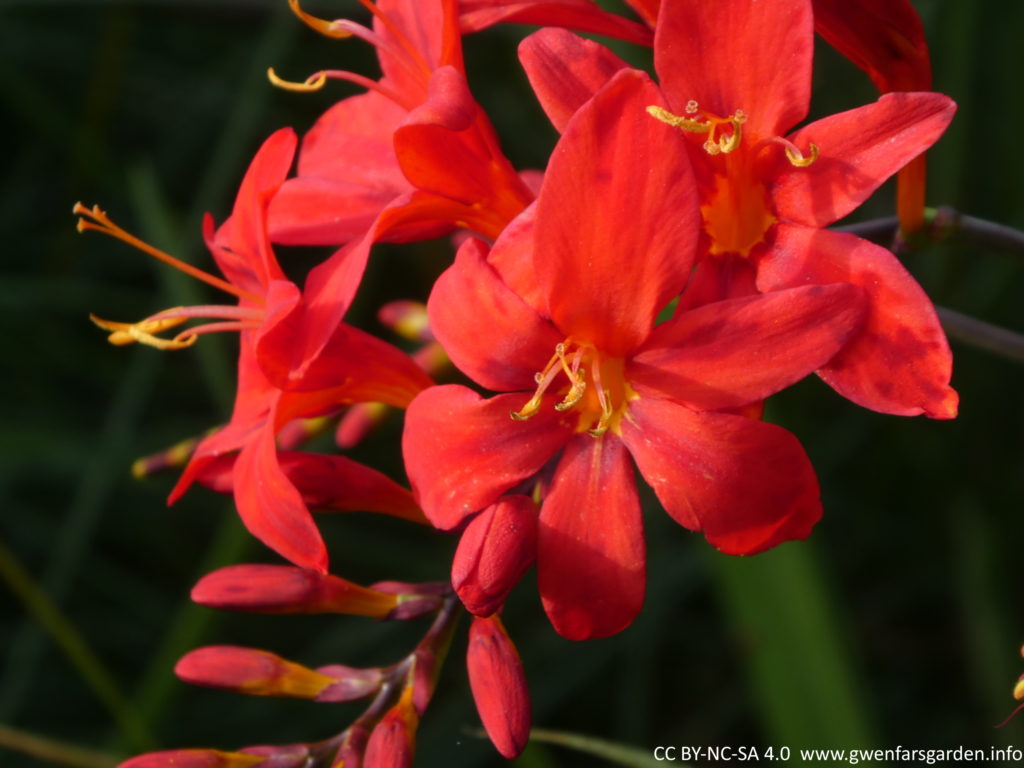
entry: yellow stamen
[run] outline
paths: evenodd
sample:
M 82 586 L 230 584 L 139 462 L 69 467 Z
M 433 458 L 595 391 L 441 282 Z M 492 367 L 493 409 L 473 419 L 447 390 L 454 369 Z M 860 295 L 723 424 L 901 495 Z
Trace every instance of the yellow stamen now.
M 136 323 L 124 323 L 104 320 L 90 313 L 90 320 L 100 328 L 110 333 L 108 339 L 109 343 L 119 346 L 131 344 L 136 342 L 162 350 L 176 350 L 191 346 L 196 340 L 196 336 L 187 332 L 180 334 L 172 339 L 159 338 L 156 334 L 179 325 L 188 319 L 184 317 L 173 317 L 143 320 Z
M 713 155 L 733 153 L 739 146 L 742 139 L 742 124 L 746 122 L 747 116 L 743 110 L 737 110 L 727 118 L 721 118 L 700 110 L 696 101 L 690 100 L 686 105 L 685 110 L 688 115 L 693 115 L 697 117 L 685 117 L 676 115 L 657 105 L 647 106 L 646 112 L 660 121 L 687 132 L 703 134 L 710 134 L 702 146 L 708 154 Z M 720 128 L 728 125 L 732 130 L 723 135 L 717 135 Z
M 801 151 L 793 145 L 784 147 L 787 158 L 793 166 L 802 168 L 809 166 L 816 161 L 819 155 L 819 147 L 813 143 L 809 143 L 809 149 L 810 155 L 806 158 Z
M 104 211 L 96 204 L 90 210 L 78 201 L 73 208 L 73 214 L 80 216 L 76 229 L 80 234 L 91 229 L 118 239 L 167 264 L 205 283 L 237 297 L 262 305 L 264 302 L 262 297 L 239 288 L 231 283 L 190 265 L 152 246 L 129 233 L 111 221 Z
M 287 91 L 304 93 L 317 91 L 323 88 L 328 79 L 326 73 L 323 71 L 309 77 L 305 81 L 297 82 L 285 80 L 276 75 L 273 67 L 269 67 L 267 71 L 268 79 L 272 85 Z
M 351 32 L 338 26 L 335 21 L 327 21 L 311 15 L 302 10 L 299 4 L 298 0 L 288 0 L 289 6 L 293 13 L 308 26 L 323 35 L 336 39 L 345 39 L 352 36 Z

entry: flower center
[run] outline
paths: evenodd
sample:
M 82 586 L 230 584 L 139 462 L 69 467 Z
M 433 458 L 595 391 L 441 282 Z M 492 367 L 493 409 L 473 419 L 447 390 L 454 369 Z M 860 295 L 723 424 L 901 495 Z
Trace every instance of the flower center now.
M 610 429 L 616 434 L 620 434 L 620 425 L 627 402 L 638 397 L 625 378 L 625 359 L 602 355 L 593 345 L 566 340 L 556 346 L 555 353 L 543 370 L 535 374 L 537 389 L 532 398 L 519 410 L 511 413 L 512 419 L 527 420 L 539 411 L 543 395 L 554 382 L 563 376 L 567 379 L 568 387 L 563 389 L 563 400 L 554 406 L 559 411 L 574 411 L 578 413 L 577 432 L 585 431 L 598 438 Z
M 776 220 L 770 209 L 768 196 L 764 183 L 755 176 L 750 168 L 734 168 L 723 174 L 715 174 L 712 191 L 704 197 L 705 201 L 700 207 L 705 229 L 710 238 L 709 253 L 719 255 L 735 252 L 745 258 L 749 256 L 752 248 L 763 241 L 766 233 Z

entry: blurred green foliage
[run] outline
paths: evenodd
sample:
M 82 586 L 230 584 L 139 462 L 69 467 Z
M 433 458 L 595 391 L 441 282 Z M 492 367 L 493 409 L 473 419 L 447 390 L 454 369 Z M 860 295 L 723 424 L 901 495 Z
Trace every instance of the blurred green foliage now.
M 262 646 L 308 664 L 388 664 L 411 649 L 422 628 L 346 618 L 221 615 L 189 604 L 188 589 L 217 564 L 272 557 L 247 538 L 226 500 L 197 489 L 168 510 L 169 475 L 137 484 L 127 474 L 131 461 L 225 420 L 232 395 L 232 340 L 205 338 L 195 349 L 174 354 L 110 347 L 85 318 L 88 312 L 130 320 L 205 292 L 106 238 L 75 235 L 72 202 L 100 203 L 121 225 L 186 258 L 208 265 L 197 226 L 203 210 L 225 217 L 243 168 L 263 137 L 284 124 L 303 130 L 334 100 L 350 92 L 337 84 L 313 96 L 276 92 L 263 78 L 267 66 L 294 80 L 328 65 L 373 73 L 374 55 L 358 42 L 328 42 L 302 27 L 279 0 L 1 1 L 0 6 L 0 99 L 7 150 L 0 204 L 5 245 L 0 307 L 5 371 L 0 459 L 0 574 L 0 723 L 122 757 L 142 749 L 312 740 L 339 731 L 360 708 L 245 697 L 186 687 L 170 673 L 177 656 L 203 643 Z M 955 345 L 961 416 L 952 424 L 882 416 L 858 409 L 812 378 L 771 401 L 768 416 L 799 435 L 819 472 L 827 514 L 810 540 L 750 560 L 727 559 L 672 523 L 648 497 L 649 591 L 647 606 L 633 627 L 617 637 L 578 646 L 555 636 L 541 614 L 531 577 L 514 594 L 505 618 L 527 666 L 538 726 L 595 735 L 648 749 L 666 744 L 845 747 L 996 745 L 1022 742 L 1024 719 L 993 730 L 1012 705 L 1010 690 L 1024 664 L 1016 654 L 1024 632 L 1019 566 L 1024 510 L 1024 370 L 1018 365 Z M 935 65 L 935 86 L 961 105 L 954 125 L 930 156 L 929 202 L 1024 228 L 1024 150 L 1021 146 L 1024 4 L 993 0 L 920 0 Z M 1024 260 L 950 243 L 907 256 L 906 262 L 938 303 L 1023 332 Z M 526 30 L 509 26 L 465 40 L 471 85 L 495 122 L 510 157 L 521 167 L 541 167 L 555 140 L 515 61 L 515 44 Z M 445 578 L 454 540 L 396 522 L 355 515 L 322 519 L 336 571 L 357 581 Z M 500 759 L 478 738 L 458 640 L 419 736 L 419 766 L 497 765 Z M 445 242 L 380 250 L 352 317 L 380 335 L 372 311 L 387 298 L 420 298 L 451 256 Z M 875 99 L 866 77 L 819 43 L 813 111 L 821 116 Z M 358 458 L 397 474 L 399 423 L 391 423 L 357 452 Z M 535 743 L 519 761 L 530 768 L 594 765 L 594 758 Z M 857 217 L 890 215 L 892 190 L 886 187 Z M 0 748 L 2 766 L 38 765 L 37 760 Z M 335 16 L 355 5 L 322 1 L 309 7 Z

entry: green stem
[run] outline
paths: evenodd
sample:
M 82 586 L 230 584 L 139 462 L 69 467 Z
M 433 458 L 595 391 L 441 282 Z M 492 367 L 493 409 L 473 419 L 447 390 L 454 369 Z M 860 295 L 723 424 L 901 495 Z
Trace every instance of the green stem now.
M 531 741 L 537 741 L 556 745 L 601 758 L 610 763 L 631 768 L 652 768 L 665 765 L 663 761 L 655 760 L 652 751 L 616 743 L 590 736 L 568 732 L 543 729 L 532 729 L 530 735 Z M 674 761 L 670 765 L 686 768 L 687 764 Z

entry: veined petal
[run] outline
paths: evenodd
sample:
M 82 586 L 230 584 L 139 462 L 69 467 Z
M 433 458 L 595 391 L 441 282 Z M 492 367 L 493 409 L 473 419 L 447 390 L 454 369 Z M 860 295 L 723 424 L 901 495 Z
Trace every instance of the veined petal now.
M 688 101 L 695 100 L 701 109 L 724 118 L 741 109 L 748 116 L 744 131 L 760 137 L 781 135 L 806 116 L 810 99 L 813 22 L 810 0 L 772 0 L 768 3 L 749 0 L 717 0 L 713 2 L 665 2 L 659 13 L 655 41 L 655 66 L 664 91 L 674 113 L 682 114 Z
M 461 68 L 462 64 L 460 41 L 457 34 L 457 0 L 379 0 L 378 7 L 414 50 L 419 61 L 415 61 L 410 53 L 379 18 L 374 18 L 374 31 L 389 45 L 391 50 L 378 50 L 382 73 L 387 82 L 401 93 L 414 98 L 422 92 L 422 83 L 430 73 L 423 69 L 422 78 L 409 71 L 423 65 L 430 71 L 447 64 Z M 456 45 L 452 46 L 453 31 Z
M 611 51 L 598 43 L 580 37 L 564 29 L 546 28 L 527 36 L 519 45 L 519 58 L 540 104 L 556 129 L 562 133 L 575 112 L 606 84 L 618 70 L 629 67 L 624 61 Z
M 405 463 L 412 486 L 426 515 L 437 528 L 454 529 L 469 515 L 490 505 L 504 492 L 537 473 L 569 439 L 575 426 L 574 417 L 555 411 L 556 396 L 547 396 L 536 414 L 527 421 L 514 421 L 509 414 L 521 408 L 529 397 L 527 393 L 505 394 L 486 400 L 467 388 L 455 385 L 428 388 L 414 400 L 407 411 L 402 444 Z
M 564 339 L 549 322 L 542 318 L 504 283 L 486 259 L 486 247 L 479 240 L 472 239 L 465 242 L 459 250 L 454 265 L 439 277 L 432 290 L 428 304 L 431 329 L 457 367 L 481 385 L 495 391 L 526 390 L 534 386 L 534 374 L 543 368 L 556 345 Z
M 668 513 L 685 528 L 702 531 L 710 543 L 725 554 L 755 554 L 790 539 L 805 539 L 822 514 L 817 479 L 803 448 L 791 433 L 773 424 L 724 413 L 699 412 L 667 400 L 641 398 L 631 403 L 629 417 L 622 422 L 622 438 L 642 473 Z
M 487 261 L 495 270 L 505 285 L 544 318 L 550 318 L 546 294 L 538 283 L 533 267 L 534 233 L 537 206 L 535 201 L 504 228 L 487 257 Z
M 591 343 L 611 356 L 625 356 L 647 337 L 658 312 L 684 287 L 690 273 L 699 219 L 691 170 L 685 151 L 665 151 L 682 140 L 676 130 L 649 116 L 646 106 L 660 104 L 660 93 L 646 75 L 636 70 L 622 70 L 572 118 L 554 151 L 537 204 L 533 263 L 555 325 L 574 340 Z
M 290 179 L 281 188 L 272 203 L 270 213 L 270 229 L 272 240 L 287 245 L 340 245 L 362 236 L 370 227 L 382 209 L 397 196 L 412 187 L 403 177 L 401 181 L 402 188 L 389 186 L 371 187 L 363 186 L 347 181 L 310 176 Z
M 781 157 L 770 191 L 780 217 L 809 226 L 823 227 L 843 217 L 855 209 L 888 178 L 938 140 L 953 117 L 956 106 L 947 96 L 934 93 L 894 93 L 884 95 L 875 103 L 819 120 L 794 133 L 789 139 L 802 150 L 813 144 L 821 149 L 817 160 L 807 167 L 797 168 Z
M 509 0 L 460 0 L 461 26 L 464 33 L 475 32 L 502 22 L 529 24 L 547 27 L 562 27 L 615 38 L 643 45 L 650 45 L 652 36 L 650 30 L 635 22 L 603 10 L 592 0 L 553 0 L 528 2 Z
M 241 450 L 235 463 L 234 482 L 234 499 L 240 516 L 247 529 L 258 539 L 286 559 L 299 566 L 326 573 L 328 566 L 327 552 L 318 530 L 298 491 L 281 469 L 278 462 L 274 431 L 268 423 Z
M 792 384 L 827 363 L 860 328 L 865 306 L 863 291 L 849 284 L 809 286 L 712 303 L 679 315 L 657 326 L 642 350 L 628 364 L 627 377 L 639 393 L 682 401 L 702 410 L 733 408 L 765 398 Z
M 605 637 L 619 632 L 631 623 L 643 605 L 646 573 L 643 527 L 632 462 L 622 442 L 616 437 L 607 435 L 601 438 L 579 435 L 566 445 L 541 511 L 538 533 L 538 585 L 544 608 L 556 631 L 569 640 L 585 640 Z
M 889 250 L 849 234 L 780 223 L 773 247 L 760 260 L 757 286 L 766 292 L 789 286 L 844 281 L 862 287 L 869 300 L 863 328 L 838 355 L 818 372 L 838 393 L 860 405 L 880 412 L 910 416 L 924 413 L 933 418 L 954 418 L 959 398 L 949 384 L 953 364 L 949 347 L 930 300 L 915 280 Z

